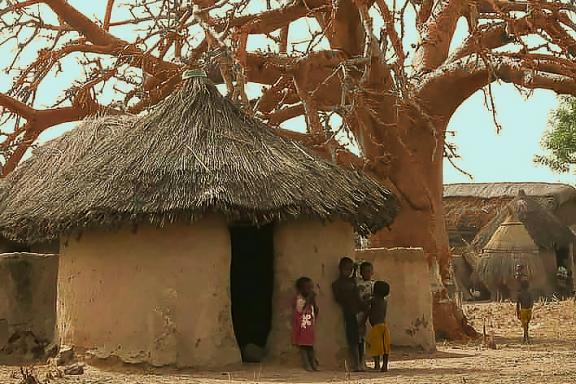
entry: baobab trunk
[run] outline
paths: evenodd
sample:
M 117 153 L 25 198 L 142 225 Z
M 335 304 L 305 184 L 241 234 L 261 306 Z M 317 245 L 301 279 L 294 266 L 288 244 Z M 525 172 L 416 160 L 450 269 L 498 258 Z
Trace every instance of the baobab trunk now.
M 380 231 L 371 238 L 373 246 L 396 247 L 422 247 L 425 251 L 432 269 L 437 262 L 441 280 L 434 289 L 434 326 L 438 336 L 450 339 L 460 339 L 477 336 L 475 330 L 467 324 L 462 312 L 448 297 L 444 282 L 449 279 L 450 253 L 443 208 L 443 175 L 444 135 L 447 121 L 441 119 L 433 121 L 428 118 L 420 118 L 419 114 L 404 112 L 399 114 L 396 123 L 377 130 L 384 136 L 377 142 L 385 144 L 378 148 L 368 145 L 363 149 L 368 150 L 376 150 L 380 153 L 364 153 L 369 158 L 378 158 L 384 150 L 389 155 L 388 166 L 374 169 L 375 173 L 382 178 L 383 183 L 390 185 L 400 200 L 401 210 L 390 229 Z

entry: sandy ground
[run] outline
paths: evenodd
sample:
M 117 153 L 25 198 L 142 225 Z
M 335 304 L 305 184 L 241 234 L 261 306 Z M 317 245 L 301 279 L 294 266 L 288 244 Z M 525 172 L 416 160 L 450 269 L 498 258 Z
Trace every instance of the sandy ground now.
M 50 380 L 51 383 L 62 384 L 118 384 L 122 383 L 137 384 L 190 384 L 194 383 L 215 384 L 236 382 L 245 383 L 395 383 L 492 383 L 544 383 L 551 384 L 576 382 L 576 303 L 568 301 L 557 303 L 537 303 L 532 328 L 534 340 L 532 345 L 521 345 L 521 331 L 518 321 L 514 317 L 514 305 L 509 303 L 466 304 L 465 310 L 474 326 L 481 331 L 485 323 L 487 332 L 494 332 L 497 350 L 484 348 L 479 341 L 465 345 L 444 343 L 438 345 L 438 351 L 432 355 L 400 350 L 393 351 L 389 373 L 366 373 L 348 375 L 344 372 L 322 372 L 311 374 L 297 370 L 274 367 L 248 366 L 237 372 L 206 372 L 180 371 L 165 369 L 155 370 L 121 366 L 103 369 L 89 366 L 82 376 L 67 376 Z M 19 384 L 21 379 L 16 366 L 0 366 L 0 383 Z M 47 366 L 35 366 L 34 371 L 42 382 L 46 376 Z

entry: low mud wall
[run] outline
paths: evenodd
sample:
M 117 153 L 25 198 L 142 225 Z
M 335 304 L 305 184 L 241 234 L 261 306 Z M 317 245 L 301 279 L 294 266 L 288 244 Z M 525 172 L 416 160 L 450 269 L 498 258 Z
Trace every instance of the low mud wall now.
M 392 344 L 396 346 L 418 347 L 428 351 L 435 351 L 435 342 L 432 318 L 432 296 L 428 263 L 422 249 L 418 248 L 375 248 L 355 251 L 357 260 L 365 260 L 374 264 L 375 279 L 387 281 L 390 285 L 391 291 L 388 301 L 387 323 L 391 332 Z

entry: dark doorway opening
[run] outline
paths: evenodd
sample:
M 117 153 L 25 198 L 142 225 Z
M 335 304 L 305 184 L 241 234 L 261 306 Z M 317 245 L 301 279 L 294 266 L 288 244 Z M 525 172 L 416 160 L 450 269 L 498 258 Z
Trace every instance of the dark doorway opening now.
M 570 249 L 567 247 L 562 247 L 556 250 L 556 259 L 557 269 L 561 266 L 565 267 L 566 269 L 570 270 L 572 266 L 571 264 L 570 255 Z
M 232 318 L 236 339 L 242 353 L 242 359 L 246 362 L 259 362 L 263 356 L 271 326 L 273 285 L 274 279 L 273 266 L 274 255 L 273 240 L 273 225 L 268 225 L 263 227 L 245 226 L 236 226 L 230 227 L 231 243 L 231 268 L 230 273 Z

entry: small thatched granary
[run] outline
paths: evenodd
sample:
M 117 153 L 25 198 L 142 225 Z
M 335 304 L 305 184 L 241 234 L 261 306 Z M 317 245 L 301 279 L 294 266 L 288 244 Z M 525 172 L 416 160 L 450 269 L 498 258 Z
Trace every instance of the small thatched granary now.
M 505 297 L 512 295 L 517 291 L 516 282 L 514 278 L 514 270 L 516 265 L 522 265 L 526 267 L 535 292 L 542 295 L 549 295 L 553 293 L 556 287 L 556 273 L 559 266 L 563 266 L 570 271 L 574 270 L 573 249 L 575 237 L 568 227 L 564 224 L 535 198 L 527 196 L 521 189 L 518 195 L 479 232 L 472 244 L 475 249 L 482 250 L 477 267 L 477 273 L 484 284 L 495 297 L 498 293 Z
M 447 228 L 451 246 L 459 253 L 466 251 L 466 242 L 470 243 L 481 229 L 487 224 L 523 189 L 527 195 L 539 201 L 541 205 L 556 215 L 563 224 L 571 226 L 576 224 L 576 189 L 570 185 L 555 183 L 527 183 L 470 183 L 450 184 L 444 185 L 444 205 Z
M 343 362 L 345 345 L 339 310 L 331 298 L 330 283 L 335 278 L 339 257 L 354 255 L 354 232 L 369 233 L 391 224 L 398 207 L 391 193 L 365 174 L 344 169 L 318 157 L 294 141 L 279 137 L 273 130 L 246 115 L 224 97 L 206 78 L 186 80 L 182 88 L 145 117 L 106 117 L 87 122 L 36 151 L 32 158 L 18 167 L 8 179 L 1 197 L 0 228 L 7 237 L 31 242 L 60 238 L 58 329 L 61 342 L 88 350 L 100 357 L 114 356 L 128 362 L 200 367 L 221 366 L 241 361 L 241 348 L 250 345 L 266 347 L 269 358 L 291 359 L 296 356 L 289 339 L 294 280 L 305 274 L 318 283 L 318 301 L 323 313 L 318 320 L 317 345 L 323 364 L 328 366 Z
M 533 291 L 543 295 L 551 295 L 553 287 L 547 277 L 544 261 L 550 259 L 549 254 L 545 251 L 541 253 L 539 248 L 530 236 L 523 222 L 508 220 L 501 224 L 483 250 L 477 266 L 477 273 L 484 284 L 490 291 L 493 299 L 497 300 L 503 298 L 514 297 L 519 288 L 515 273 L 516 265 L 523 265 Z

